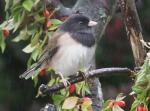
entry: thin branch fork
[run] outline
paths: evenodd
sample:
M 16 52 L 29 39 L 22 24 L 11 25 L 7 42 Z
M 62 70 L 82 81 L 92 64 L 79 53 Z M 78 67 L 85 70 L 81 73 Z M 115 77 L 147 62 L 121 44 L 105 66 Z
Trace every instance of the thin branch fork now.
M 131 69 L 125 68 L 121 68 L 119 67 L 115 68 L 111 67 L 113 68 L 104 68 L 93 70 L 83 74 L 77 74 L 72 78 L 68 79 L 68 80 L 70 83 L 71 84 L 77 83 L 89 78 L 95 77 L 99 77 L 112 76 L 116 76 L 120 75 L 122 76 L 124 75 L 129 76 L 133 74 L 133 71 L 129 70 Z M 48 94 L 53 93 L 62 89 L 65 88 L 64 84 L 61 82 L 56 85 L 50 87 L 46 85 L 42 84 L 39 88 L 39 90 L 40 90 L 42 94 Z M 69 86 L 69 85 L 70 84 L 66 85 Z M 84 75 L 86 76 L 83 76 Z

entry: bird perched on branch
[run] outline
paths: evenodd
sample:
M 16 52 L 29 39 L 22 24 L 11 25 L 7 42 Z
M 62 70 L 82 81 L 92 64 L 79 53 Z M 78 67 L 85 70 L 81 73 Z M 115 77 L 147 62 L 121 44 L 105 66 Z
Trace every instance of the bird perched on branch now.
M 98 23 L 94 21 L 92 21 L 87 17 L 83 15 L 79 14 L 76 14 L 71 16 L 67 19 L 64 22 L 56 31 L 53 36 L 49 41 L 43 52 L 41 57 L 40 58 L 37 63 L 36 63 L 30 68 L 21 75 L 18 77 L 27 79 L 33 76 L 35 72 L 35 71 L 39 71 L 45 67 L 46 66 L 53 68 L 53 69 L 61 75 L 62 79 L 65 77 L 72 75 L 76 73 L 81 69 L 84 69 L 85 71 L 89 69 L 92 61 L 94 57 L 95 53 L 96 44 L 95 42 L 95 38 L 93 34 L 92 27 L 96 25 Z

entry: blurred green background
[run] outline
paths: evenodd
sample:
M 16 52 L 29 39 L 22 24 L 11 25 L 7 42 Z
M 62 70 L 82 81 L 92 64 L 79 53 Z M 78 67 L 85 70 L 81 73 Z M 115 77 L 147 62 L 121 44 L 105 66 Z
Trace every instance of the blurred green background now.
M 20 80 L 18 76 L 23 72 L 26 70 L 26 63 L 28 59 L 29 55 L 26 54 L 22 52 L 22 49 L 25 45 L 24 41 L 16 44 L 11 43 L 11 35 L 10 37 L 6 39 L 7 47 L 5 52 L 0 54 L 0 111 L 39 111 L 39 110 L 44 104 L 48 102 L 48 98 L 35 98 L 37 91 L 37 87 L 34 87 L 34 85 L 33 81 L 29 80 L 25 81 L 26 80 Z M 120 14 L 116 14 L 115 16 L 110 23 L 107 28 L 104 36 L 99 43 L 96 53 L 96 62 L 97 68 L 108 67 L 126 67 L 133 68 L 134 66 L 132 54 L 130 47 L 130 45 L 128 41 L 122 20 L 120 17 Z M 121 92 L 128 94 L 130 93 L 132 84 L 134 82 L 128 77 L 123 77 L 119 76 L 121 77 L 110 77 L 100 78 L 100 82 L 101 81 L 105 99 L 110 98 L 115 98 L 116 95 Z M 137 0 L 138 11 L 142 26 L 143 30 L 144 39 L 148 41 L 150 41 L 150 0 Z M 4 20 L 5 13 L 4 12 L 4 5 L 0 4 L 0 23 Z M 133 98 L 128 96 L 126 100 L 128 105 L 126 106 L 128 111 L 129 107 L 127 106 L 131 104 Z M 1 4 L 4 0 L 0 0 Z

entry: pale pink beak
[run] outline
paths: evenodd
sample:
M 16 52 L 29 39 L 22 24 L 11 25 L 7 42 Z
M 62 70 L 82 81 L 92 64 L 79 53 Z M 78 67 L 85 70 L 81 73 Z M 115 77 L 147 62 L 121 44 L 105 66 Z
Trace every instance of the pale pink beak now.
M 93 26 L 97 25 L 98 23 L 94 21 L 89 21 L 88 26 L 92 27 Z

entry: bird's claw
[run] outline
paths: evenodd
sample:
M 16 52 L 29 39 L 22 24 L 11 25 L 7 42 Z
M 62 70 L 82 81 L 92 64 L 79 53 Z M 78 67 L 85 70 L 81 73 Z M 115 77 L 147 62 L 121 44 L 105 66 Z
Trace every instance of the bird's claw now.
M 71 84 L 70 83 L 67 79 L 65 79 L 62 73 L 60 72 L 59 71 L 60 78 L 61 76 L 61 81 L 62 81 L 65 87 L 66 87 Z
M 66 88 L 68 85 L 69 87 L 70 83 L 67 79 L 63 78 L 61 80 Z

